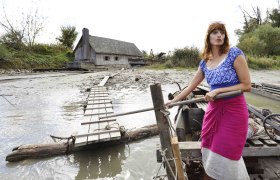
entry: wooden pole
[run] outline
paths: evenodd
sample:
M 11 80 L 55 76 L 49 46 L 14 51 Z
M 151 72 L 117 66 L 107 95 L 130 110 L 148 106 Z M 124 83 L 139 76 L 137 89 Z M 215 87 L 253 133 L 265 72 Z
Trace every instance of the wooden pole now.
M 121 116 L 133 114 L 138 113 L 154 110 L 160 110 L 160 108 L 152 107 L 151 108 L 147 108 L 133 111 L 122 113 L 117 114 L 109 115 L 103 117 L 99 117 L 99 119 L 103 119 L 108 118 Z M 200 98 L 192 99 L 178 102 L 170 104 L 171 107 L 175 106 L 184 105 L 195 103 L 201 102 L 205 102 L 205 98 L 203 97 Z M 241 90 L 237 90 L 237 91 L 228 92 L 219 94 L 215 97 L 214 98 L 214 99 L 218 99 L 222 98 L 229 97 L 236 95 L 238 95 L 242 93 Z
M 161 86 L 160 84 L 154 84 L 150 86 L 151 94 L 155 111 L 155 114 L 158 127 L 161 145 L 161 149 L 162 151 L 166 150 L 165 153 L 166 159 L 167 157 L 169 165 L 168 166 L 167 162 L 165 162 L 166 171 L 167 173 L 168 179 L 174 179 L 174 176 L 173 176 L 176 172 L 174 161 L 169 159 L 173 159 L 172 151 L 171 140 L 169 129 L 169 124 L 167 119 L 164 115 L 160 110 L 160 109 L 164 109 L 164 102 L 162 93 Z M 171 169 L 168 168 L 170 164 Z

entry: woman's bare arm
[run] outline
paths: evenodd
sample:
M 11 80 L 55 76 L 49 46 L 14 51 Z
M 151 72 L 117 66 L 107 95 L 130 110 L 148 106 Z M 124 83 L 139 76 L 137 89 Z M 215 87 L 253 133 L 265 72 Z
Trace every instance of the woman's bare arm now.
M 204 75 L 201 69 L 200 68 L 199 66 L 198 69 L 196 72 L 196 73 L 191 81 L 188 85 L 181 93 L 168 103 L 169 105 L 169 103 L 173 103 L 179 101 L 183 99 L 188 95 L 203 81 L 204 77 Z
M 249 69 L 245 58 L 243 55 L 239 55 L 236 59 L 234 63 L 234 67 L 236 71 L 238 78 L 240 82 L 239 84 L 233 86 L 221 88 L 219 88 L 210 92 L 206 94 L 206 100 L 213 100 L 213 97 L 217 95 L 218 94 L 226 92 L 238 90 L 242 90 L 244 92 L 249 92 L 251 89 L 251 82 L 250 78 Z

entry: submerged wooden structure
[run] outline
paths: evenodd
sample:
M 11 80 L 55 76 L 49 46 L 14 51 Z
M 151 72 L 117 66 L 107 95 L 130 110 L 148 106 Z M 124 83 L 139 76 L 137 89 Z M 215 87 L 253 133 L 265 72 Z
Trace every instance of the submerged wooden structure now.
M 13 149 L 11 153 L 6 156 L 6 161 L 13 162 L 22 160 L 30 158 L 41 158 L 72 153 L 78 151 L 89 149 L 97 149 L 97 148 L 110 146 L 122 143 L 126 143 L 143 138 L 152 136 L 158 134 L 158 129 L 157 125 L 153 125 L 142 127 L 132 131 L 127 131 L 124 127 L 119 125 L 116 118 L 107 118 L 107 116 L 114 114 L 113 109 L 112 100 L 110 99 L 109 94 L 105 85 L 108 80 L 121 72 L 125 69 L 122 69 L 121 71 L 110 76 L 105 76 L 104 78 L 98 85 L 91 88 L 87 89 L 88 93 L 87 102 L 84 106 L 84 114 L 83 119 L 81 123 L 82 128 L 79 128 L 79 131 L 72 134 L 68 137 L 64 137 L 50 136 L 55 140 L 57 139 L 65 141 L 60 143 L 40 144 L 35 144 L 21 145 Z
M 252 93 L 260 95 L 274 100 L 280 101 L 280 85 L 265 83 L 258 84 L 254 83 L 252 85 L 251 91 Z
M 158 123 L 160 134 L 164 134 L 161 140 L 161 148 L 158 150 L 157 155 L 158 162 L 166 164 L 168 163 L 172 165 L 170 169 L 166 165 L 166 171 L 168 179 L 203 179 L 204 170 L 202 164 L 200 147 L 201 148 L 200 136 L 203 117 L 207 106 L 207 102 L 194 102 L 186 105 L 182 105 L 178 112 L 175 124 L 171 123 L 166 120 L 157 120 Z M 271 115 L 265 114 L 256 108 L 248 104 L 248 110 L 255 122 L 260 125 L 264 125 L 267 132 L 269 132 L 270 136 L 264 136 L 254 139 L 248 139 L 243 151 L 243 157 L 246 167 L 251 179 L 264 179 L 268 178 L 273 179 L 280 179 L 280 114 Z M 180 159 L 182 159 L 183 168 L 174 165 L 170 159 L 175 161 L 179 156 L 170 149 L 164 148 L 169 145 L 172 146 L 172 136 L 175 130 L 178 141 L 178 146 L 180 150 Z M 192 92 L 188 99 L 195 99 L 203 96 L 210 90 L 206 87 L 200 86 Z M 181 171 L 186 173 L 184 177 L 174 176 L 175 172 L 179 172 Z M 169 131 L 160 128 L 163 124 Z M 273 139 L 269 137 L 273 135 Z M 162 157 L 163 153 L 166 157 Z M 173 170 L 173 173 L 169 172 Z

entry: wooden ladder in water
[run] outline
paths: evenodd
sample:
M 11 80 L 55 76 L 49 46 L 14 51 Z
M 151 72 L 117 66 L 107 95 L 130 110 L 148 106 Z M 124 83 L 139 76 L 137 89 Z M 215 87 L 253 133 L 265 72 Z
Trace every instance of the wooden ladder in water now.
M 102 142 L 108 141 L 119 140 L 121 137 L 119 126 L 115 118 L 106 118 L 106 116 L 113 114 L 113 110 L 112 101 L 109 96 L 109 94 L 105 85 L 111 76 L 105 76 L 101 82 L 96 86 L 90 88 L 90 92 L 87 98 L 87 105 L 86 103 L 83 119 L 81 123 L 82 127 L 78 132 L 72 134 L 76 139 L 75 143 L 75 147 Z

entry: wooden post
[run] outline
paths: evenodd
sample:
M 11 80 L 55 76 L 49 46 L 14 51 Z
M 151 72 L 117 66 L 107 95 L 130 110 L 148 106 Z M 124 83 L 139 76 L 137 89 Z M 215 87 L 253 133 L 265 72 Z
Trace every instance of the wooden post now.
M 169 129 L 169 124 L 167 119 L 160 110 L 160 109 L 164 109 L 164 102 L 161 87 L 161 85 L 157 83 L 150 86 L 151 94 L 155 110 L 155 114 L 158 127 L 159 131 L 160 140 L 161 144 L 161 148 L 164 152 L 165 149 L 167 149 L 165 155 L 167 159 L 173 159 L 172 151 L 171 140 Z M 167 175 L 170 180 L 174 179 L 173 173 L 174 175 L 176 172 L 175 165 L 173 160 L 167 162 L 170 164 L 172 171 L 170 170 L 168 165 L 166 164 L 165 164 Z

